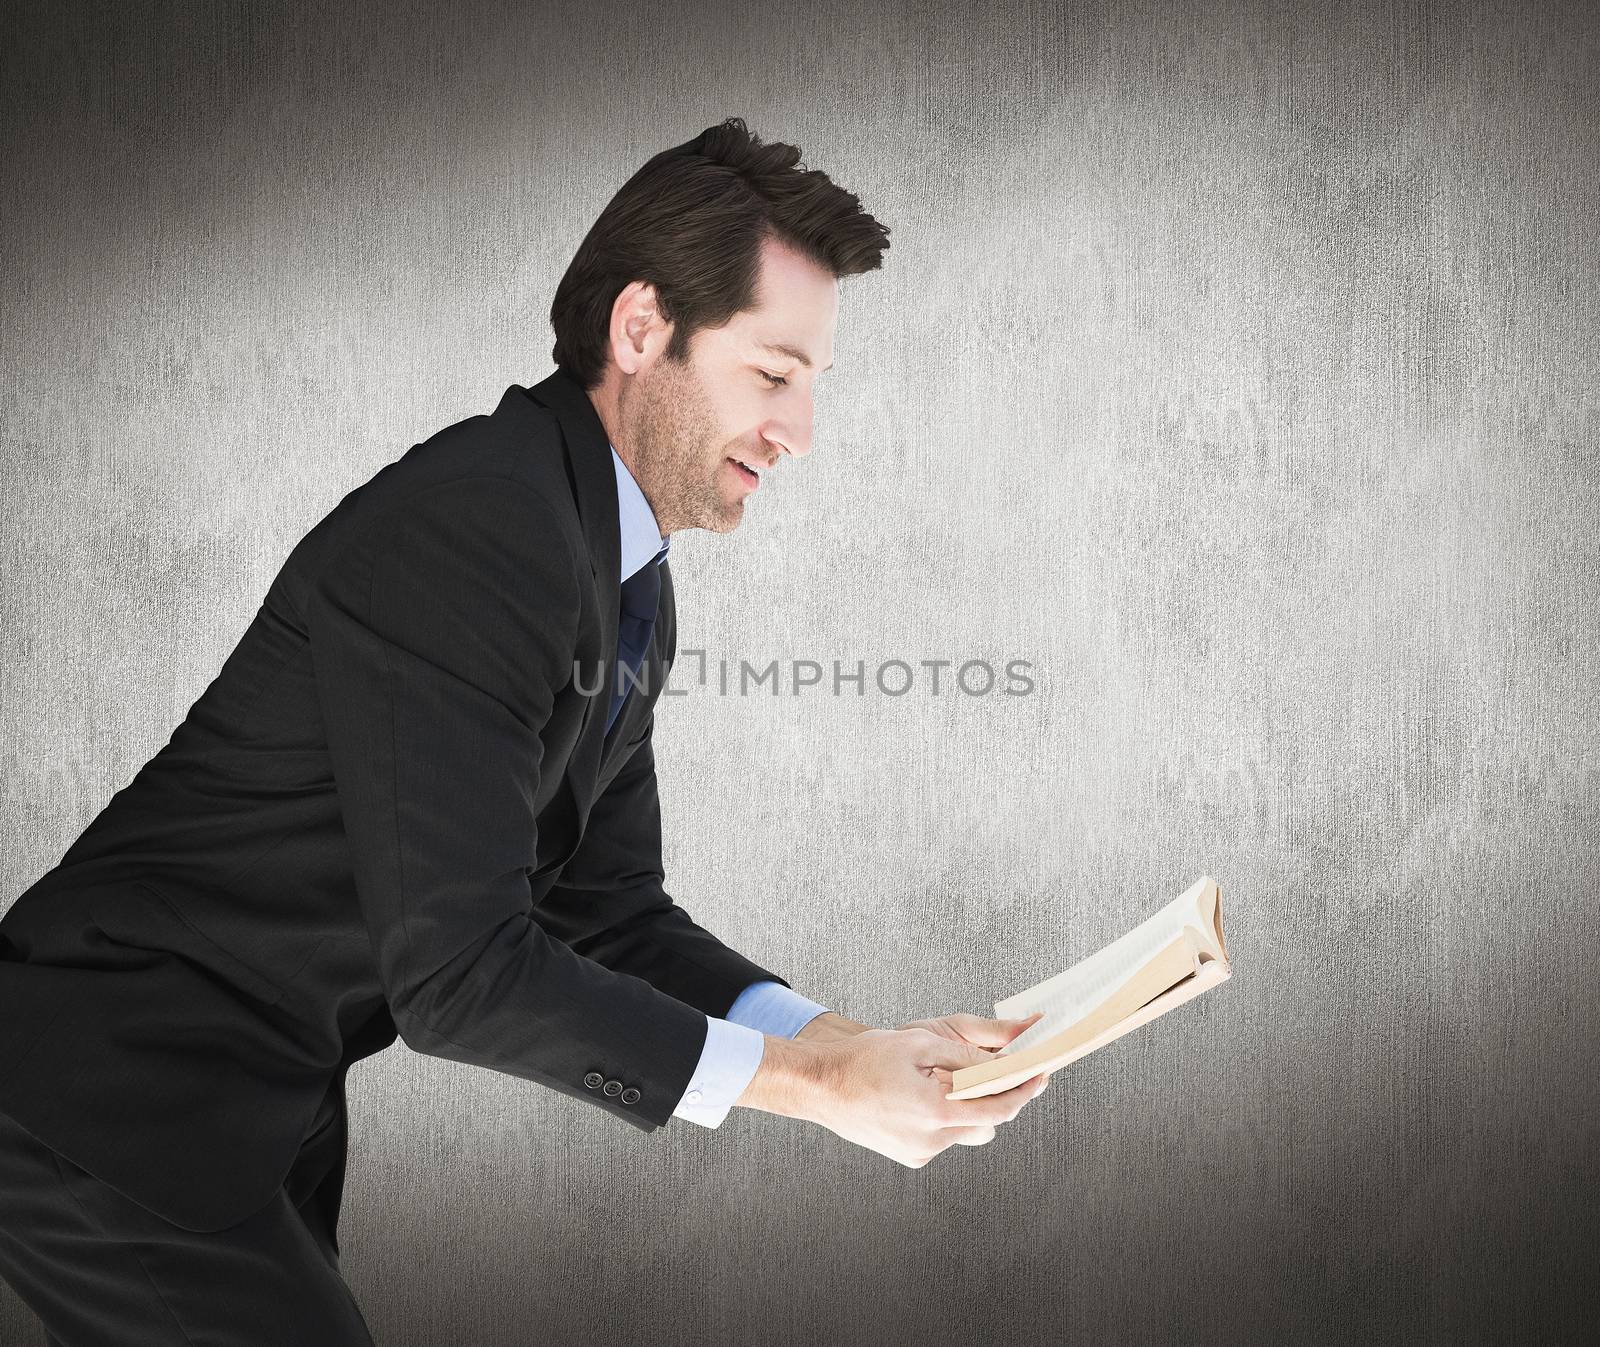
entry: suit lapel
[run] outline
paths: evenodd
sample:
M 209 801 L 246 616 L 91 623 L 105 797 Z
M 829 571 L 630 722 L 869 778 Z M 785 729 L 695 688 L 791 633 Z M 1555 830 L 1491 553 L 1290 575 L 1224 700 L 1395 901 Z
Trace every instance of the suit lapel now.
M 581 817 L 587 817 L 597 782 L 611 679 L 615 677 L 620 601 L 620 526 L 615 472 L 605 428 L 582 386 L 560 368 L 527 390 L 530 397 L 556 414 L 562 429 L 568 465 L 596 589 L 601 626 L 603 684 L 599 692 L 587 698 L 579 733 L 567 775 Z M 581 670 L 583 683 L 591 684 L 595 670 Z

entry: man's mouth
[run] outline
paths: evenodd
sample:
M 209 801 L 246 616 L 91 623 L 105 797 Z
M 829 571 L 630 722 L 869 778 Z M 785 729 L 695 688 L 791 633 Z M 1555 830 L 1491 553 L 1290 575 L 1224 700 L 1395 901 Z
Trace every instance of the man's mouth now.
M 760 475 L 757 469 L 744 461 L 730 456 L 729 461 L 734 463 L 742 481 L 753 490 L 759 486 L 760 480 Z

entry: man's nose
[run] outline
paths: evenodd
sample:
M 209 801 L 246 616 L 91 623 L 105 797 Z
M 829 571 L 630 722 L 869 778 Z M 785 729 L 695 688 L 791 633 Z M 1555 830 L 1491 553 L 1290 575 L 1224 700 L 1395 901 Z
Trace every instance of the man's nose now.
M 812 409 L 808 404 L 803 412 L 783 419 L 770 426 L 764 433 L 764 439 L 776 450 L 787 453 L 797 458 L 803 457 L 810 452 L 812 441 L 813 417 Z

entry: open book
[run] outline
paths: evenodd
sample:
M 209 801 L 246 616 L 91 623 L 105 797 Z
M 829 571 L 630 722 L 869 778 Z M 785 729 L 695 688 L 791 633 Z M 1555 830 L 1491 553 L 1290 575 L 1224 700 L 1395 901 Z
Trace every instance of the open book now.
M 995 1004 L 996 1018 L 1023 1018 L 1042 1009 L 1043 1017 L 984 1062 L 954 1071 L 949 1099 L 967 1099 L 1001 1092 L 1045 1071 L 1064 1066 L 1228 979 L 1232 973 L 1222 931 L 1219 886 L 1210 877 L 1202 877 L 1188 890 L 1135 929 L 1073 967 Z

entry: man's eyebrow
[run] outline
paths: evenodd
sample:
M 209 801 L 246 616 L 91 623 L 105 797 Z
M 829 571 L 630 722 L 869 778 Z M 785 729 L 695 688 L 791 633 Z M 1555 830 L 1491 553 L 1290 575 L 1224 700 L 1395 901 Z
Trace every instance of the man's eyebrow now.
M 798 348 L 787 343 L 775 342 L 761 342 L 757 344 L 767 351 L 785 356 L 795 360 L 807 369 L 812 368 L 812 362 L 806 354 Z M 831 362 L 821 370 L 825 372 L 833 367 Z

